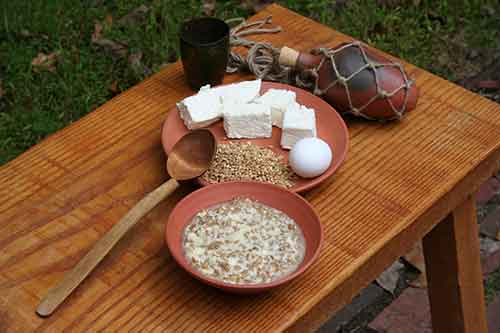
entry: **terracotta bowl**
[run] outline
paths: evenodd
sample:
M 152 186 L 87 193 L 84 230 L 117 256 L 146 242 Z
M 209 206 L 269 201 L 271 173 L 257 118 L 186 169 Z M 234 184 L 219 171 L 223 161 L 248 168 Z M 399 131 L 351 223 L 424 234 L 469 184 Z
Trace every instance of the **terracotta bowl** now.
M 293 186 L 289 190 L 295 192 L 304 192 L 318 185 L 330 177 L 340 166 L 346 157 L 349 144 L 349 135 L 347 127 L 341 116 L 326 102 L 320 98 L 306 91 L 293 86 L 279 83 L 262 81 L 261 95 L 271 88 L 278 89 L 287 89 L 296 92 L 297 102 L 315 110 L 316 116 L 317 135 L 329 145 L 333 152 L 333 159 L 329 168 L 320 176 L 313 178 L 304 178 L 298 177 Z M 269 147 L 275 152 L 283 156 L 285 162 L 287 162 L 289 151 L 282 149 L 280 145 L 281 133 L 281 129 L 273 127 L 271 138 L 250 139 L 228 139 L 225 134 L 222 121 L 218 121 L 207 128 L 213 133 L 216 138 L 218 143 L 230 141 L 234 142 L 249 141 L 258 145 Z M 175 106 L 168 114 L 162 129 L 162 141 L 165 152 L 168 155 L 177 141 L 188 132 Z M 198 177 L 198 182 L 205 187 L 210 184 Z
M 310 204 L 302 197 L 283 188 L 273 185 L 254 182 L 228 182 L 204 187 L 188 195 L 176 205 L 169 217 L 165 230 L 166 243 L 173 257 L 181 267 L 194 277 L 205 283 L 228 292 L 243 294 L 259 293 L 281 285 L 295 278 L 304 272 L 318 256 L 323 238 L 323 230 L 318 217 Z M 253 284 L 230 284 L 205 276 L 193 268 L 185 258 L 182 244 L 184 228 L 191 222 L 194 215 L 201 210 L 242 196 L 253 199 L 271 207 L 281 210 L 295 220 L 303 232 L 306 244 L 306 253 L 303 261 L 295 272 L 269 283 Z

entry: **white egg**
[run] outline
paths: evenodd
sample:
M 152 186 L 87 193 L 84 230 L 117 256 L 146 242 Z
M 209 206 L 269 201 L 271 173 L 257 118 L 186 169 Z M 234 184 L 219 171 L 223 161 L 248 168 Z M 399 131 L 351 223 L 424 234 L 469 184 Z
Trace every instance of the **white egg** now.
M 304 138 L 295 143 L 289 154 L 289 163 L 293 171 L 301 177 L 308 178 L 316 177 L 324 173 L 330 166 L 332 159 L 332 151 L 329 145 L 324 141 L 318 138 L 312 137 L 308 138 Z

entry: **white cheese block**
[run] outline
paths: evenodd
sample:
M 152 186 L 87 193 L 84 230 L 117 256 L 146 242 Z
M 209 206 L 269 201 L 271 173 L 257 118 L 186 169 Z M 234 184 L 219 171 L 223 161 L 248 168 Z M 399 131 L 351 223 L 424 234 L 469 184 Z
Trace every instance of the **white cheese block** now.
M 206 127 L 219 120 L 222 116 L 223 103 L 248 103 L 259 96 L 261 87 L 261 79 L 250 81 L 245 81 L 220 87 L 212 88 L 208 85 L 202 86 L 197 94 L 186 98 L 177 104 L 180 114 L 187 128 L 191 130 L 199 128 Z
M 282 128 L 282 124 L 283 116 L 287 109 L 293 106 L 296 102 L 296 93 L 292 91 L 288 90 L 280 89 L 269 89 L 268 91 L 258 98 L 256 99 L 256 103 L 264 104 L 270 106 L 272 114 L 272 125 Z
M 261 83 L 261 79 L 256 79 L 258 80 L 245 81 L 228 85 L 215 88 L 212 88 L 221 98 L 222 103 L 239 103 L 243 104 L 248 103 L 260 96 Z
M 301 105 L 300 108 L 291 108 L 286 111 L 283 117 L 283 123 L 281 141 L 282 148 L 287 149 L 291 149 L 296 142 L 303 138 L 310 137 L 316 137 L 316 122 L 314 110 Z
M 246 104 L 234 103 L 224 103 L 223 116 L 224 120 L 223 125 L 228 138 L 268 138 L 272 135 L 271 112 L 269 106 L 260 104 L 250 103 Z
M 181 119 L 183 119 L 184 123 L 189 130 L 206 127 L 219 120 L 222 115 L 222 106 L 220 96 L 212 91 L 214 90 L 202 86 L 199 93 L 195 95 L 186 98 L 177 104 Z

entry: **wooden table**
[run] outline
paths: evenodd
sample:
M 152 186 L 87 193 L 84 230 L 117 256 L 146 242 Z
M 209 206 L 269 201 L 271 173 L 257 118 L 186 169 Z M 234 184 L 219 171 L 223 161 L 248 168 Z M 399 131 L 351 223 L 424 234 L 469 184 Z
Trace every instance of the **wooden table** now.
M 167 112 L 178 100 L 192 93 L 185 83 L 181 65 L 177 62 L 105 104 L 84 118 L 52 136 L 0 169 L 0 331 L 15 332 L 68 332 L 127 331 L 216 332 L 277 331 L 304 332 L 314 330 L 334 312 L 346 304 L 395 260 L 423 238 L 426 257 L 434 329 L 438 332 L 486 332 L 481 272 L 473 195 L 478 186 L 500 168 L 500 106 L 414 66 L 405 63 L 406 70 L 416 79 L 421 92 L 418 106 L 404 121 L 387 124 L 353 120 L 348 121 L 351 143 L 347 160 L 333 178 L 305 195 L 318 211 L 325 229 L 325 243 L 319 258 L 306 274 L 280 289 L 254 297 L 239 297 L 221 293 L 192 279 L 175 264 L 164 246 L 163 228 L 170 209 L 196 186 L 185 184 L 172 198 L 158 206 L 134 229 L 51 317 L 43 319 L 34 314 L 40 299 L 133 204 L 166 179 L 165 160 L 160 141 L 160 129 Z M 284 27 L 283 33 L 258 37 L 279 46 L 285 44 L 303 50 L 319 45 L 333 46 L 351 38 L 274 4 L 255 16 L 260 19 L 272 13 L 274 22 Z M 225 82 L 252 78 L 232 74 Z

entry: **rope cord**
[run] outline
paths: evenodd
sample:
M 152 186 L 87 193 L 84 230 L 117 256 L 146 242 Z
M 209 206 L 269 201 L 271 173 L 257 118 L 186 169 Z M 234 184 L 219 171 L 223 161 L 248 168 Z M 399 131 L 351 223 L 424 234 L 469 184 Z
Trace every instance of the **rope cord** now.
M 250 71 L 258 78 L 271 81 L 286 82 L 290 82 L 290 72 L 293 70 L 289 67 L 281 66 L 278 61 L 280 50 L 265 42 L 257 42 L 243 38 L 244 36 L 257 34 L 276 33 L 281 32 L 282 28 L 278 26 L 271 28 L 264 28 L 265 25 L 271 24 L 272 20 L 272 16 L 265 17 L 265 19 L 249 23 L 239 18 L 226 21 L 227 22 L 240 21 L 242 22 L 230 30 L 230 47 L 237 47 L 242 46 L 249 49 L 246 58 L 240 54 L 233 51 L 230 52 L 228 65 L 226 71 L 232 73 L 239 71 Z
M 251 71 L 257 78 L 290 84 L 310 90 L 316 95 L 322 96 L 331 88 L 337 85 L 343 85 L 350 109 L 345 112 L 368 119 L 375 119 L 362 112 L 377 100 L 386 99 L 394 115 L 391 119 L 401 119 L 406 110 L 410 88 L 414 84 L 414 80 L 409 80 L 401 64 L 392 62 L 380 63 L 373 61 L 368 57 L 363 45 L 359 42 L 352 42 L 335 49 L 321 48 L 312 50 L 312 54 L 323 56 L 318 66 L 299 72 L 288 66 L 280 65 L 278 61 L 280 50 L 269 43 L 252 41 L 242 37 L 256 34 L 277 33 L 282 31 L 282 27 L 263 28 L 272 22 L 272 15 L 262 20 L 248 23 L 242 18 L 231 19 L 225 22 L 241 22 L 230 31 L 230 47 L 237 47 L 242 46 L 249 49 L 246 58 L 231 50 L 226 71 L 232 73 L 239 71 Z M 374 73 L 376 92 L 365 104 L 358 106 L 354 105 L 351 95 L 349 82 L 366 69 Z M 347 76 L 341 74 L 335 59 L 337 54 L 353 47 L 359 49 L 364 65 Z M 380 70 L 384 67 L 392 67 L 398 69 L 404 82 L 398 88 L 389 92 L 382 89 L 380 78 Z M 330 62 L 336 79 L 322 89 L 319 88 L 319 70 L 326 62 Z M 404 101 L 400 109 L 396 108 L 390 98 L 404 90 Z

